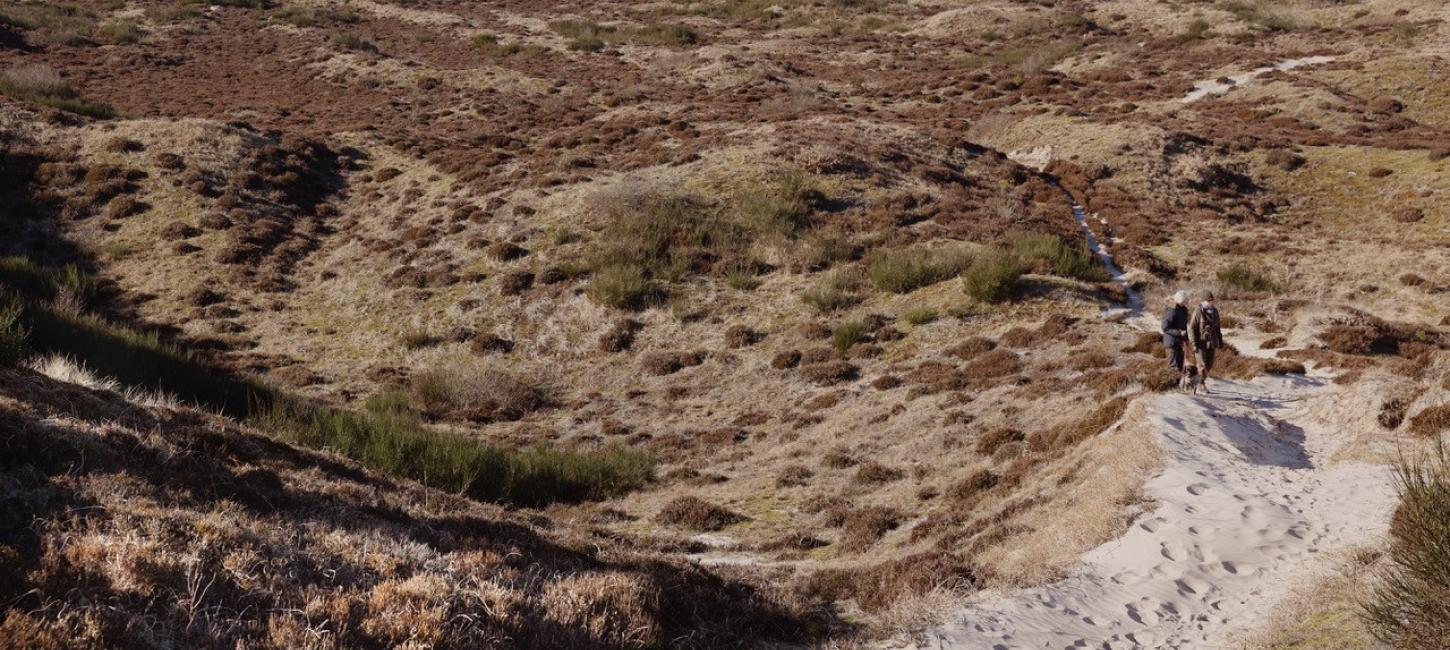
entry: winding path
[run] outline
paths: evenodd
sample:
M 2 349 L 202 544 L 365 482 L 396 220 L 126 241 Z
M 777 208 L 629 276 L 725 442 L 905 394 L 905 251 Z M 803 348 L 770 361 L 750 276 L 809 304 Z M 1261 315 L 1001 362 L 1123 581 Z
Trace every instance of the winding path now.
M 1164 452 L 1164 468 L 1144 485 L 1145 496 L 1158 504 L 1154 511 L 1137 519 L 1123 535 L 1086 553 L 1078 570 L 1059 582 L 1031 589 L 983 592 L 942 626 L 926 633 L 919 647 L 981 650 L 1087 648 L 1225 648 L 1236 634 L 1249 630 L 1326 556 L 1383 537 L 1396 499 L 1389 470 L 1384 465 L 1330 462 L 1332 455 L 1353 437 L 1340 423 L 1340 388 L 1323 377 L 1262 376 L 1249 382 L 1212 381 L 1209 394 L 1157 394 L 1142 399 L 1117 426 L 1148 427 Z M 1143 302 L 1092 229 L 1083 208 L 1064 190 L 1090 246 L 1115 280 L 1128 290 L 1129 325 L 1152 330 L 1157 323 L 1143 313 Z
M 1144 494 L 1158 504 L 1154 511 L 1136 520 L 1125 534 L 1087 553 L 1079 570 L 1060 582 L 1032 589 L 981 594 L 975 603 L 952 616 L 950 623 L 927 633 L 922 648 L 1004 649 L 1029 648 L 1226 648 L 1235 634 L 1252 628 L 1314 564 L 1316 558 L 1374 540 L 1385 533 L 1395 494 L 1385 466 L 1356 463 L 1328 464 L 1328 458 L 1348 436 L 1340 429 L 1324 426 L 1316 415 L 1332 412 L 1337 388 L 1322 378 L 1265 377 L 1249 382 L 1214 382 L 1214 393 L 1206 395 L 1166 394 L 1153 396 L 1119 426 L 1150 426 L 1163 449 L 1166 467 L 1145 484 Z

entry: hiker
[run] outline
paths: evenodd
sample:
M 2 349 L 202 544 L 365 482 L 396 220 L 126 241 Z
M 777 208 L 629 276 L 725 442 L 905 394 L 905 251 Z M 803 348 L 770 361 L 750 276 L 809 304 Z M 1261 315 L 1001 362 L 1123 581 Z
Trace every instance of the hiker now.
M 1202 294 L 1200 304 L 1189 317 L 1187 329 L 1187 337 L 1192 350 L 1197 359 L 1201 385 L 1207 390 L 1206 381 L 1215 361 L 1216 351 L 1224 346 L 1220 323 L 1220 315 L 1214 303 L 1213 292 L 1205 290 Z
M 1182 373 L 1186 371 L 1184 363 L 1185 359 L 1185 344 L 1189 322 L 1189 313 L 1185 304 L 1188 298 L 1187 292 L 1179 290 L 1170 297 L 1168 309 L 1164 313 L 1161 326 L 1166 355 L 1170 367 Z

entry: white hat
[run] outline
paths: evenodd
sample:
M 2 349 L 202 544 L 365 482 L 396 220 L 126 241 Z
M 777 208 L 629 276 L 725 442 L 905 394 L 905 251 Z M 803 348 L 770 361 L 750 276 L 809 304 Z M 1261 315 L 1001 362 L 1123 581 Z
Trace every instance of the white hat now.
M 1172 297 L 1175 304 L 1182 304 L 1186 302 L 1188 295 L 1185 290 L 1179 290 L 1174 293 Z

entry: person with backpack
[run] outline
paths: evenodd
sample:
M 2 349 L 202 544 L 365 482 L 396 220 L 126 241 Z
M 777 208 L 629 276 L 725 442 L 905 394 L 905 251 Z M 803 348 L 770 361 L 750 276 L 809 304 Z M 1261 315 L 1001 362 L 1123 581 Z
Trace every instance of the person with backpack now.
M 1181 289 L 1170 297 L 1168 309 L 1164 313 L 1161 324 L 1162 340 L 1165 347 L 1166 358 L 1171 368 L 1181 373 L 1185 372 L 1185 343 L 1189 322 L 1189 312 L 1185 304 L 1188 298 L 1187 293 Z
M 1217 350 L 1224 346 L 1219 313 L 1214 303 L 1213 292 L 1205 290 L 1202 295 L 1200 304 L 1189 317 L 1187 328 L 1187 337 L 1198 363 L 1200 382 L 1206 392 L 1207 389 L 1206 379 L 1214 364 Z

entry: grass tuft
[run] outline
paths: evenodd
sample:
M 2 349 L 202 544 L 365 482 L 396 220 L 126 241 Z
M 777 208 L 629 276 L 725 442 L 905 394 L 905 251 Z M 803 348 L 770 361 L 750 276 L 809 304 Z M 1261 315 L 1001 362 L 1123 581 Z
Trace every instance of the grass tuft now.
M 115 116 L 115 110 L 108 105 L 87 100 L 54 69 L 43 64 L 19 64 L 0 75 L 0 93 L 18 99 L 100 119 L 107 119 Z
M 1282 286 L 1262 272 L 1247 266 L 1240 262 L 1236 262 L 1216 272 L 1216 276 L 1223 293 L 1232 295 L 1236 292 L 1240 294 L 1271 294 L 1278 293 L 1283 290 Z
M 975 260 L 962 277 L 964 288 L 967 294 L 978 301 L 994 303 L 1010 300 L 1018 294 L 1020 277 L 1025 273 L 1025 268 L 1017 256 L 1005 251 L 994 251 Z
M 1450 545 L 1450 457 L 1441 443 L 1429 457 L 1404 460 L 1398 464 L 1396 475 L 1401 501 L 1392 518 L 1388 568 L 1373 593 L 1363 604 L 1363 613 L 1372 633 L 1380 640 L 1394 648 L 1443 648 L 1450 637 L 1450 563 L 1446 560 Z
M 337 451 L 376 471 L 413 480 L 481 500 L 531 507 L 557 502 L 571 502 L 607 498 L 638 488 L 653 479 L 654 459 L 647 453 L 615 446 L 591 453 L 541 447 L 516 451 L 484 444 L 471 437 L 427 428 L 398 396 L 384 396 L 370 401 L 366 411 L 354 412 L 310 404 L 294 399 L 279 400 L 253 420 L 255 425 L 297 444 Z
M 866 260 L 866 274 L 878 288 L 894 293 L 903 294 L 954 277 L 971 264 L 972 258 L 967 250 L 960 248 L 941 249 L 933 251 L 920 248 L 905 248 L 877 252 Z

